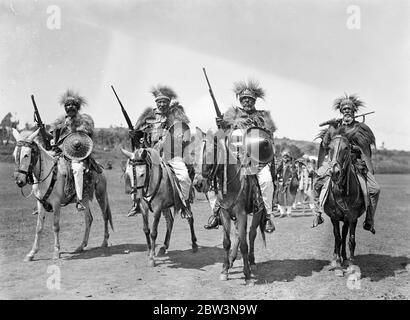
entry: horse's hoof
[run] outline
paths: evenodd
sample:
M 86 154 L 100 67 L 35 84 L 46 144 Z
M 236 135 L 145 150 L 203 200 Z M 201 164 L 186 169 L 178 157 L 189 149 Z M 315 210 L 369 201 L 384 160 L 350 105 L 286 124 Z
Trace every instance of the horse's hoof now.
M 221 273 L 219 278 L 220 278 L 221 281 L 227 281 L 228 279 L 228 274 L 222 273 Z
M 101 247 L 106 248 L 104 247 L 108 247 L 108 242 L 104 240 L 101 245 Z
M 198 246 L 196 245 L 192 245 L 192 252 L 194 253 L 198 252 Z
M 152 259 L 151 258 L 148 262 L 148 266 L 151 267 L 155 267 L 155 261 Z
M 248 286 L 254 286 L 255 285 L 254 281 L 250 280 L 252 279 L 248 279 L 246 280 L 245 281 L 245 285 Z
M 352 265 L 349 265 L 346 271 L 349 274 L 353 274 L 358 275 L 359 279 L 361 276 L 361 271 L 359 267 L 355 265 L 351 264 Z
M 76 249 L 75 249 L 73 253 L 78 254 L 76 253 L 80 253 L 84 251 L 84 247 L 81 246 L 79 247 Z
M 338 267 L 338 262 L 335 260 L 331 261 L 331 262 L 329 266 L 329 271 L 333 271 L 334 269 Z
M 336 268 L 334 271 L 336 276 L 341 277 L 345 276 L 344 275 L 343 270 L 340 268 Z
M 53 254 L 52 260 L 53 258 L 53 260 L 57 260 L 60 259 L 60 252 L 56 252 L 54 253 Z
M 257 268 L 256 264 L 251 264 L 250 267 L 251 271 L 253 272 L 257 271 Z
M 33 261 L 34 257 L 35 256 L 27 255 L 26 255 L 24 259 L 25 262 L 28 262 Z
M 162 256 L 166 254 L 167 252 L 166 248 L 165 247 L 161 247 L 158 252 L 157 255 L 158 256 Z

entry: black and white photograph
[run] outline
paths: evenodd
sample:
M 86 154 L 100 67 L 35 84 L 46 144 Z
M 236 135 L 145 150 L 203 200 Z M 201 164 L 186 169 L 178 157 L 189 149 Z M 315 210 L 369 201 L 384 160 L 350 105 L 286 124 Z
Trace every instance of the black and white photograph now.
M 150 300 L 145 309 L 153 316 L 254 316 L 260 314 L 263 301 L 284 300 L 410 300 L 410 2 L 406 0 L 112 0 L 0 0 L 0 300 Z

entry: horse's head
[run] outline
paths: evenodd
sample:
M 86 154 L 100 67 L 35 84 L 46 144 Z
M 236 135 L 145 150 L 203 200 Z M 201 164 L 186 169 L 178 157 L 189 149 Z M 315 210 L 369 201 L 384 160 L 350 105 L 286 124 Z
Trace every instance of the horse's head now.
M 329 146 L 329 162 L 331 166 L 331 177 L 332 181 L 336 182 L 340 182 L 344 175 L 346 169 L 350 162 L 350 144 L 347 138 L 340 134 L 335 134 L 331 139 Z
M 144 148 L 139 148 L 132 152 L 128 151 L 124 149 L 121 149 L 122 153 L 128 158 L 124 174 L 127 175 L 131 184 L 131 192 L 132 196 L 135 195 L 142 199 L 144 187 L 147 188 L 147 183 L 149 179 L 149 163 L 150 159 L 148 156 L 148 151 Z
M 193 183 L 198 192 L 207 192 L 210 186 L 210 181 L 212 180 L 216 173 L 219 161 L 218 159 L 219 155 L 218 150 L 218 140 L 217 136 L 210 132 L 204 133 L 201 129 L 197 127 L 196 130 L 196 134 L 194 142 L 194 163 L 195 175 Z
M 16 167 L 14 174 L 15 182 L 20 188 L 24 187 L 27 183 L 32 184 L 33 182 L 33 170 L 39 159 L 39 147 L 34 140 L 37 136 L 39 132 L 39 129 L 32 133 L 26 137 L 20 134 L 17 130 L 13 128 L 13 135 L 17 142 L 15 149 L 13 153 L 15 161 Z

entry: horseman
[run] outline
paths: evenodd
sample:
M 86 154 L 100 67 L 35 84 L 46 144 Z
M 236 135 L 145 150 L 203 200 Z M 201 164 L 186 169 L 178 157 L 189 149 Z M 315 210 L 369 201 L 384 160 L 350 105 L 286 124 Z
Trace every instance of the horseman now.
M 62 144 L 69 135 L 76 132 L 85 134 L 92 139 L 94 131 L 94 122 L 91 116 L 84 113 L 79 113 L 82 107 L 87 104 L 85 98 L 76 93 L 71 90 L 67 90 L 60 98 L 60 104 L 64 107 L 66 114 L 57 118 L 51 126 L 52 130 L 54 145 L 52 146 L 54 151 L 58 154 L 62 152 Z M 73 174 L 75 189 L 77 197 L 77 209 L 82 211 L 86 209 L 82 202 L 83 198 L 83 178 L 84 172 L 89 172 L 91 169 L 100 174 L 103 172 L 100 166 L 90 154 L 84 160 L 66 159 L 70 164 Z M 86 140 L 80 142 L 87 144 Z
M 371 129 L 363 122 L 359 122 L 355 120 L 355 113 L 365 104 L 355 95 L 344 95 L 335 100 L 333 106 L 335 110 L 339 110 L 343 118 L 331 121 L 330 126 L 319 134 L 322 139 L 320 146 L 318 165 L 321 165 L 317 171 L 317 178 L 314 184 L 314 192 L 316 216 L 313 223 L 313 228 L 324 222 L 321 214 L 323 211 L 319 204 L 319 200 L 326 191 L 324 187 L 327 183 L 330 177 L 331 165 L 324 159 L 328 153 L 328 148 L 333 132 L 340 127 L 344 128 L 345 134 L 351 144 L 352 160 L 358 174 L 359 181 L 364 188 L 368 190 L 369 204 L 367 207 L 365 220 L 363 224 L 363 228 L 375 234 L 374 221 L 374 217 L 380 192 L 380 188 L 374 176 L 374 171 L 371 159 L 372 152 L 370 147 L 375 145 L 375 137 Z M 364 194 L 367 197 L 366 191 Z
M 218 127 L 224 130 L 231 129 L 246 129 L 252 127 L 258 127 L 268 130 L 273 142 L 273 133 L 277 130 L 269 111 L 256 109 L 255 105 L 257 98 L 263 98 L 265 94 L 263 90 L 256 81 L 249 81 L 246 83 L 241 81 L 234 84 L 234 92 L 242 107 L 232 107 L 220 118 L 216 119 Z M 258 168 L 257 179 L 259 184 L 260 194 L 257 198 L 263 197 L 258 202 L 259 207 L 256 212 L 262 212 L 266 215 L 265 224 L 265 231 L 269 233 L 273 232 L 275 228 L 271 218 L 274 184 L 275 170 L 274 159 L 270 163 Z M 210 199 L 210 203 L 216 203 L 213 207 L 213 214 L 209 219 L 208 225 L 203 226 L 207 229 L 217 228 L 221 223 L 219 202 L 214 199 Z
M 137 147 L 149 147 L 158 150 L 165 161 L 172 169 L 176 177 L 176 190 L 182 203 L 182 212 L 183 216 L 192 217 L 189 201 L 193 176 L 193 165 L 184 163 L 184 149 L 190 142 L 190 129 L 188 125 L 189 121 L 183 107 L 177 100 L 177 95 L 174 90 L 167 86 L 158 85 L 151 90 L 156 103 L 157 108 L 147 108 L 140 116 L 130 134 L 136 143 Z M 142 212 L 138 203 L 134 203 L 127 216 L 131 216 Z
M 282 159 L 277 168 L 276 173 L 277 178 L 278 182 L 278 208 L 280 212 L 280 218 L 285 217 L 285 213 L 289 218 L 291 215 L 293 201 L 287 198 L 288 193 L 287 191 L 294 176 L 293 173 L 296 169 L 291 156 L 289 148 L 282 151 Z

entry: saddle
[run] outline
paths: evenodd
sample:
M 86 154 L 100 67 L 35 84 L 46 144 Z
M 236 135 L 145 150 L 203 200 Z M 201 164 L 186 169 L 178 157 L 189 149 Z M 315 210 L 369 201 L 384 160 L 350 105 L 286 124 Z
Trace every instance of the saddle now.
M 71 167 L 71 161 L 67 159 L 64 159 L 65 165 L 67 169 L 66 171 L 67 173 L 65 181 L 64 190 L 64 195 L 63 200 L 61 204 L 63 206 L 67 205 L 70 203 L 72 203 L 76 196 L 76 193 L 74 181 L 74 176 Z M 83 177 L 83 198 L 87 198 L 91 201 L 93 198 L 95 186 L 94 188 L 95 177 L 91 169 L 85 169 Z

